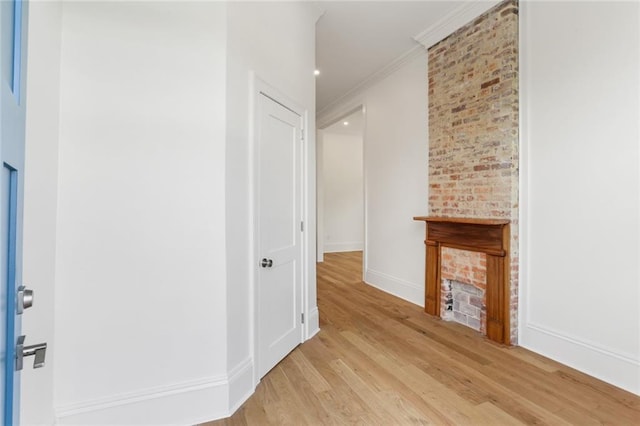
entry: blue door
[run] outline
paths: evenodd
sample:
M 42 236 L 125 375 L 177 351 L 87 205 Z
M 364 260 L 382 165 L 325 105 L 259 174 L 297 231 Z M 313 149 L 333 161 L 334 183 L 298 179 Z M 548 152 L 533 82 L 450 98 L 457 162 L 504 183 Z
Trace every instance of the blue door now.
M 5 425 L 19 424 L 19 374 L 16 370 L 16 347 L 20 334 L 20 323 L 17 304 L 18 288 L 21 284 L 21 272 L 22 208 L 25 120 L 25 84 L 26 32 L 27 4 L 21 0 L 1 0 L 0 5 L 0 209 L 0 317 L 2 321 L 0 329 L 0 392 L 2 399 L 0 414 Z

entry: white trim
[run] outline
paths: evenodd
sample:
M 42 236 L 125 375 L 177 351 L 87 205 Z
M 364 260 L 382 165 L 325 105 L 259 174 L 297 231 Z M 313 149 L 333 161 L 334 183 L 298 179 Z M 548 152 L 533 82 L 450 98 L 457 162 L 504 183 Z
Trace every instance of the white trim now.
M 640 395 L 640 377 L 638 373 L 640 369 L 640 361 L 610 349 L 606 349 L 553 330 L 534 324 L 527 324 L 521 327 L 521 333 L 522 337 L 521 346 L 545 356 L 628 391 Z
M 303 218 L 305 225 L 305 231 L 303 235 L 303 245 L 304 249 L 303 260 L 306 266 L 305 285 L 303 289 L 303 312 L 305 316 L 302 341 L 309 339 L 319 331 L 317 299 L 316 253 L 317 227 L 317 177 L 316 162 L 317 158 L 315 110 L 305 110 L 305 138 L 303 163 L 304 169 L 304 195 Z
M 311 134 L 315 134 L 315 129 L 310 129 L 309 122 L 309 111 L 306 109 L 302 109 L 302 127 L 301 131 L 303 135 L 302 147 L 300 155 L 301 175 L 301 207 L 300 216 L 302 221 L 301 246 L 302 251 L 300 260 L 301 266 L 301 271 L 300 271 L 302 283 L 301 290 L 300 313 L 302 317 L 308 316 L 308 309 L 307 302 L 309 291 L 309 282 L 307 274 L 308 266 L 307 262 L 310 258 L 315 267 L 315 259 L 316 241 L 309 237 L 312 233 L 311 221 L 309 219 L 309 206 L 311 194 L 309 194 L 309 182 L 311 178 L 310 173 L 316 173 L 315 168 L 310 168 L 307 162 L 310 154 Z M 301 318 L 300 337 L 300 344 L 306 340 L 306 325 Z M 315 202 L 315 192 L 313 198 Z M 313 151 L 315 154 L 315 145 Z M 315 183 L 315 175 L 313 180 Z
M 135 415 L 139 416 L 144 415 L 145 421 L 151 424 L 160 424 L 206 421 L 227 416 L 227 400 L 228 384 L 227 377 L 223 375 L 183 382 L 167 386 L 161 386 L 70 404 L 55 407 L 56 419 L 62 423 L 118 423 L 122 424 L 136 422 L 130 416 Z M 190 413 L 188 422 L 185 413 Z M 176 413 L 175 407 L 180 407 Z
M 345 252 L 358 251 L 362 251 L 365 244 L 361 241 L 359 242 L 343 242 L 325 243 L 324 248 L 325 253 Z
M 366 269 L 364 283 L 400 298 L 420 306 L 424 306 L 424 284 L 420 283 L 416 284 L 387 274 L 369 269 Z
M 316 23 L 323 17 L 326 12 L 326 8 L 322 7 L 322 5 L 317 3 L 318 2 L 308 2 L 310 3 L 306 3 L 311 7 L 312 14 L 314 15 L 314 24 L 318 24 Z
M 324 117 L 322 121 L 317 121 L 318 132 L 319 136 L 316 142 L 318 145 L 317 153 L 321 157 L 324 149 L 323 142 L 323 138 L 324 134 L 323 129 L 359 111 L 362 112 L 363 118 L 362 133 L 363 149 L 362 147 L 363 183 L 362 189 L 363 195 L 363 241 L 360 246 L 356 246 L 355 243 L 347 243 L 353 245 L 350 249 L 336 247 L 332 250 L 328 248 L 333 245 L 322 242 L 318 244 L 317 262 L 324 262 L 324 253 L 329 252 L 356 251 L 363 250 L 362 269 L 362 279 L 364 280 L 367 262 L 367 197 L 367 173 L 366 169 L 367 129 L 367 115 L 366 108 L 363 102 L 355 102 L 351 99 L 349 104 L 343 105 L 337 112 Z M 317 177 L 321 179 L 317 181 L 318 195 L 318 202 L 317 206 L 318 216 L 318 242 L 324 238 L 324 216 L 323 212 L 324 204 L 323 199 L 319 194 L 323 194 L 324 186 L 321 180 L 323 174 L 318 172 Z M 323 161 L 319 156 L 316 163 L 323 166 Z M 333 243 L 336 244 L 348 244 L 346 243 Z
M 491 1 L 470 1 L 463 4 L 446 15 L 434 24 L 412 38 L 419 43 L 426 49 L 428 49 L 484 13 L 501 2 L 493 0 Z
M 317 111 L 318 122 L 322 124 L 321 128 L 331 124 L 331 122 L 327 122 L 326 117 L 335 109 L 351 100 L 396 71 L 409 62 L 420 56 L 426 55 L 425 50 L 419 45 L 411 48 L 377 71 L 372 74 L 355 86 Z
M 363 191 L 363 251 L 362 260 L 362 278 L 363 282 L 366 282 L 366 272 L 368 269 L 368 257 L 369 247 L 368 245 L 369 225 L 368 188 L 368 175 L 367 146 L 368 135 L 367 110 L 364 103 L 359 106 L 361 107 L 363 116 L 363 123 L 362 136 L 363 140 L 362 147 L 363 183 L 362 191 Z
M 574 345 L 597 352 L 604 355 L 618 359 L 620 361 L 625 362 L 640 367 L 640 359 L 636 358 L 631 354 L 623 353 L 610 348 L 607 348 L 595 342 L 580 338 L 550 327 L 535 323 L 531 321 L 527 323 L 527 329 L 546 334 L 553 337 L 564 340 Z
M 229 417 L 255 392 L 255 387 L 253 384 L 253 369 L 254 367 L 252 358 L 247 358 L 228 372 L 229 396 Z
M 250 353 L 254 360 L 253 377 L 253 384 L 255 389 L 259 381 L 257 370 L 257 360 L 256 356 L 258 348 L 257 337 L 258 306 L 257 297 L 258 268 L 255 261 L 260 258 L 259 250 L 256 240 L 259 230 L 257 222 L 258 218 L 256 211 L 258 203 L 256 201 L 257 194 L 256 187 L 258 176 L 255 169 L 257 163 L 256 136 L 259 118 L 257 113 L 258 105 L 257 99 L 259 95 L 261 84 L 254 71 L 249 71 L 249 145 L 248 149 L 249 153 L 249 190 L 250 240 L 249 244 L 252 255 L 252 262 L 250 277 L 250 320 L 249 324 L 250 330 Z
M 309 310 L 308 316 L 308 320 L 305 321 L 307 326 L 307 330 L 306 339 L 310 339 L 314 336 L 320 331 L 319 324 L 319 311 L 317 307 Z
M 363 106 L 363 101 L 358 94 L 358 96 L 354 96 L 330 111 L 322 115 L 317 117 L 316 124 L 318 129 L 323 129 L 340 120 L 344 117 L 349 116 Z
M 316 133 L 316 216 L 317 220 L 316 227 L 316 262 L 323 262 L 325 250 L 324 245 L 324 132 L 322 129 L 318 129 Z
M 319 125 L 317 127 L 323 130 L 332 125 L 343 120 L 348 117 L 355 113 L 360 112 L 364 113 L 363 106 L 362 104 L 358 104 L 357 106 L 345 112 L 340 112 L 338 116 L 333 116 L 329 121 L 325 120 Z

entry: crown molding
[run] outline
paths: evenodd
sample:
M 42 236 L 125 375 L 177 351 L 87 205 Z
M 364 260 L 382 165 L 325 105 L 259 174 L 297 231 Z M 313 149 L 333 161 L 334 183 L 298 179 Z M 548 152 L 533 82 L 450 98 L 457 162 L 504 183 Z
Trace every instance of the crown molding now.
M 326 8 L 322 7 L 316 2 L 309 2 L 311 3 L 306 3 L 308 4 L 312 14 L 314 18 L 314 22 L 317 24 L 318 21 L 324 16 L 326 12 Z
M 501 2 L 499 1 L 491 0 L 489 1 L 470 1 L 466 2 L 446 15 L 441 19 L 420 33 L 413 37 L 415 41 L 421 44 L 426 49 L 428 49 L 454 32 L 493 7 Z
M 398 57 L 380 69 L 369 76 L 360 83 L 352 88 L 317 111 L 317 118 L 325 116 L 337 107 L 345 103 L 349 100 L 355 97 L 374 85 L 402 67 L 402 66 L 416 58 L 425 55 L 425 51 L 420 45 L 416 45 L 402 54 Z
M 342 110 L 344 106 L 352 103 L 356 97 L 397 70 L 410 61 L 425 54 L 427 49 L 448 36 L 460 28 L 498 4 L 501 0 L 478 0 L 466 2 L 423 31 L 412 38 L 419 44 L 405 52 L 395 59 L 337 98 L 331 101 L 316 112 L 317 122 L 329 123 L 338 114 L 337 110 Z

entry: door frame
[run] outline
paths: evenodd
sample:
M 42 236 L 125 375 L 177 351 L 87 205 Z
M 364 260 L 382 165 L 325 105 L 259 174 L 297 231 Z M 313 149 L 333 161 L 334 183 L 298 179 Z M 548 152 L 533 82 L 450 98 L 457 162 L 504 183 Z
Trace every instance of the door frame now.
M 363 117 L 362 140 L 363 182 L 362 190 L 363 194 L 363 236 L 362 279 L 364 281 L 368 269 L 367 244 L 368 233 L 367 182 L 367 169 L 366 154 L 367 146 L 366 142 L 367 138 L 367 116 L 365 102 L 360 102 L 355 104 L 356 105 L 345 110 L 327 120 L 323 120 L 318 126 L 318 137 L 316 141 L 316 154 L 317 178 L 318 198 L 316 207 L 317 211 L 317 262 L 324 262 L 324 216 L 323 212 L 324 206 L 324 187 L 321 182 L 324 175 L 324 164 L 322 158 L 324 150 L 324 135 L 325 129 L 334 124 L 341 121 L 357 112 L 361 112 Z
M 305 228 L 301 238 L 301 261 L 300 265 L 301 285 L 301 314 L 306 318 L 301 328 L 300 344 L 309 338 L 309 307 L 307 301 L 309 293 L 309 256 L 315 266 L 315 240 L 310 236 L 315 228 L 310 216 L 311 207 L 310 202 L 311 196 L 309 188 L 310 171 L 306 161 L 310 154 L 309 112 L 301 104 L 290 98 L 252 72 L 250 72 L 249 128 L 250 184 L 250 210 L 251 236 L 250 249 L 251 255 L 251 309 L 251 349 L 253 364 L 253 381 L 255 387 L 261 381 L 257 370 L 259 356 L 258 335 L 258 286 L 260 269 L 258 263 L 261 255 L 260 251 L 259 206 L 258 179 L 259 175 L 257 169 L 259 162 L 258 153 L 259 103 L 260 96 L 264 95 L 300 116 L 302 120 L 302 133 L 304 138 L 300 154 L 301 176 L 301 214 Z M 315 267 L 311 272 L 315 275 Z

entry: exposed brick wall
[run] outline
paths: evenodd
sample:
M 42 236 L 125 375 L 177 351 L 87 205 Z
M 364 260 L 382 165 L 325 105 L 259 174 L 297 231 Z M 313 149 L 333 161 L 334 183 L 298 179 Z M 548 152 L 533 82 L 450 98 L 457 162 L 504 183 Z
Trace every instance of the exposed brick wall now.
M 506 0 L 429 49 L 429 215 L 446 217 L 507 218 L 511 220 L 511 341 L 517 344 L 518 231 L 518 1 Z M 443 249 L 442 278 L 471 284 L 484 290 L 486 280 L 484 255 L 451 249 Z M 482 331 L 487 326 L 483 320 Z

